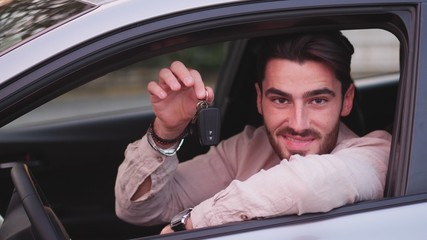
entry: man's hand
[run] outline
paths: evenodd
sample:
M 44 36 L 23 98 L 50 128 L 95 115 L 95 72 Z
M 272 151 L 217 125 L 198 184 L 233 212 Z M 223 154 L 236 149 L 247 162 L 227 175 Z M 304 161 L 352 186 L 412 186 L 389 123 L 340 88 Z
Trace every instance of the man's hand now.
M 165 226 L 160 233 L 161 234 L 173 233 L 174 232 L 171 228 L 169 224 Z M 191 217 L 188 217 L 187 221 L 186 222 L 186 230 L 190 230 L 194 228 L 193 227 Z
M 214 96 L 213 90 L 209 87 L 206 87 L 203 82 L 201 76 L 198 71 L 187 68 L 182 62 L 174 61 L 169 68 L 160 69 L 158 82 L 150 82 L 147 87 L 156 119 L 154 123 L 154 128 L 158 136 L 165 139 L 173 139 L 180 135 L 196 113 L 196 106 L 199 99 L 205 99 L 208 94 L 207 102 L 212 103 Z
M 160 233 L 160 234 L 164 234 L 173 233 L 174 232 L 171 228 L 169 224 L 165 226 Z

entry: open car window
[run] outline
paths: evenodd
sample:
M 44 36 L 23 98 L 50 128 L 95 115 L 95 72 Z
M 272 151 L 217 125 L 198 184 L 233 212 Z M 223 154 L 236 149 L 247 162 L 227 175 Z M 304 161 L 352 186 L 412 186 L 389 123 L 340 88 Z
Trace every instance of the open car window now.
M 399 56 L 400 46 L 399 40 L 391 33 L 385 30 L 379 29 L 364 29 L 360 30 L 344 30 L 342 34 L 346 35 L 355 47 L 355 52 L 352 58 L 352 69 L 351 74 L 357 85 L 359 81 L 371 77 L 392 74 L 398 74 L 400 70 Z
M 356 100 L 358 104 L 354 105 L 361 114 L 359 122 L 360 130 L 352 129 L 360 135 L 363 135 L 375 130 L 385 130 L 392 133 L 397 99 L 400 76 L 400 50 L 401 46 L 399 41 L 396 36 L 386 30 L 376 29 L 369 29 L 365 30 L 356 30 L 342 31 L 346 35 L 353 44 L 355 48 L 355 52 L 352 59 L 351 72 L 358 96 Z
M 25 125 L 40 124 L 46 122 L 57 121 L 67 119 L 76 119 L 84 117 L 110 113 L 146 109 L 144 110 L 151 110 L 149 95 L 146 89 L 148 82 L 153 81 L 158 81 L 158 73 L 161 68 L 170 66 L 171 62 L 175 60 L 180 60 L 190 67 L 199 70 L 207 84 L 214 88 L 220 73 L 221 68 L 228 50 L 228 42 L 207 45 L 185 49 L 144 60 L 131 65 L 109 73 L 69 92 L 43 105 L 14 121 L 6 127 L 17 127 Z
M 222 75 L 227 67 L 232 63 L 229 58 L 234 45 L 228 41 L 188 48 L 149 58 L 107 73 L 48 102 L 8 124 L 2 129 L 11 130 L 21 129 L 26 127 L 49 126 L 53 124 L 89 118 L 95 116 L 112 116 L 126 112 L 143 112 L 152 113 L 149 97 L 146 87 L 149 81 L 157 81 L 158 73 L 161 68 L 167 67 L 175 60 L 180 60 L 190 67 L 199 70 L 206 84 L 214 88 L 218 95 L 227 98 L 229 97 L 219 91 L 230 90 L 223 86 L 234 87 L 228 83 L 238 81 Z M 395 112 L 397 91 L 400 73 L 400 44 L 397 38 L 390 32 L 380 29 L 343 30 L 343 32 L 355 47 L 352 64 L 352 76 L 360 95 L 360 109 L 364 118 L 365 132 L 378 129 L 383 129 L 391 131 Z M 180 158 L 189 158 L 197 152 L 198 144 L 187 141 L 186 145 L 181 149 Z M 244 70 L 238 68 L 239 62 L 245 60 L 234 56 L 235 71 Z M 239 109 L 226 106 L 227 110 L 225 114 L 239 113 Z M 242 92 L 255 90 L 248 88 L 243 88 L 234 93 L 239 99 Z M 233 118 L 242 125 L 247 124 L 245 117 Z M 142 137 L 144 130 L 142 126 L 137 132 L 137 137 Z M 246 103 L 256 105 L 251 99 L 244 99 Z M 245 39 L 237 40 L 244 43 Z M 123 159 L 117 158 L 118 163 Z M 241 79 L 241 81 L 248 81 L 248 79 Z M 248 71 L 253 73 L 253 68 Z M 253 81 L 249 85 L 253 86 Z
M 71 118 L 77 118 L 118 111 L 123 111 L 135 109 L 150 109 L 149 95 L 145 89 L 149 81 L 157 81 L 159 70 L 164 67 L 168 67 L 173 60 L 180 60 L 190 67 L 200 71 L 206 84 L 215 88 L 220 73 L 227 56 L 229 43 L 224 42 L 190 48 L 151 58 L 131 65 L 109 73 L 69 92 L 28 113 L 6 126 L 7 128 L 40 123 L 56 120 Z M 369 29 L 365 30 L 348 30 L 342 32 L 348 37 L 355 47 L 352 64 L 352 76 L 357 86 L 365 87 L 370 84 L 378 84 L 379 82 L 396 81 L 399 74 L 399 43 L 396 37 L 387 31 L 379 29 Z

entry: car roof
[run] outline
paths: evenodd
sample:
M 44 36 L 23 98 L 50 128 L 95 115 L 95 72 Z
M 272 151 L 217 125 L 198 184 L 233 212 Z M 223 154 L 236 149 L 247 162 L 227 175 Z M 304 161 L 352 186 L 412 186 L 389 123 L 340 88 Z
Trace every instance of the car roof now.
M 177 12 L 215 5 L 225 3 L 237 2 L 239 0 L 220 0 L 186 1 L 162 0 L 160 5 L 150 1 L 134 0 L 87 0 L 82 2 L 88 3 L 95 6 L 74 18 L 69 19 L 46 30 L 41 33 L 10 48 L 0 54 L 0 66 L 9 66 L 0 71 L 0 84 L 31 67 L 59 53 L 88 40 L 103 34 L 125 26 L 164 15 Z

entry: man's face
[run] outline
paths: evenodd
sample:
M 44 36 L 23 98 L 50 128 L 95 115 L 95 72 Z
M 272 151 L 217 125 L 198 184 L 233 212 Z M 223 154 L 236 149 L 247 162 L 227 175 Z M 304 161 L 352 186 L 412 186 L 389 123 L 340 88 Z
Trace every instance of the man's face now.
M 289 159 L 291 155 L 296 154 L 304 155 L 311 154 L 321 154 L 330 153 L 336 145 L 339 127 L 340 116 L 346 116 L 351 112 L 354 94 L 354 88 L 352 84 L 343 98 L 341 92 L 341 84 L 336 78 L 332 70 L 325 64 L 314 61 L 307 61 L 300 63 L 283 59 L 272 59 L 267 63 L 264 80 L 262 82 L 262 92 L 257 84 L 257 105 L 259 113 L 263 116 L 270 142 L 281 159 Z

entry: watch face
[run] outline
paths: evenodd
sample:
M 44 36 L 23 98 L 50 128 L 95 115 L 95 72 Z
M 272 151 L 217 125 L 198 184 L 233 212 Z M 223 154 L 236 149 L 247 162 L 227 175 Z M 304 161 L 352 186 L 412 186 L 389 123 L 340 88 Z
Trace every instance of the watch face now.
M 190 215 L 192 208 L 188 208 L 190 209 L 185 209 L 185 210 L 179 213 L 172 218 L 170 226 L 171 226 L 172 230 L 177 231 L 179 231 L 186 230 L 185 225 L 187 219 Z

